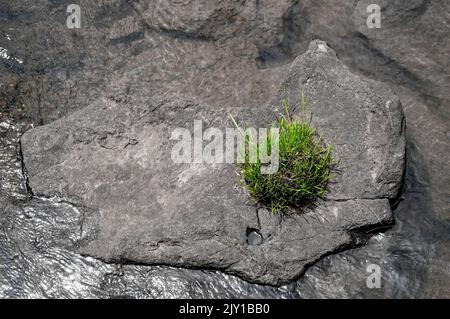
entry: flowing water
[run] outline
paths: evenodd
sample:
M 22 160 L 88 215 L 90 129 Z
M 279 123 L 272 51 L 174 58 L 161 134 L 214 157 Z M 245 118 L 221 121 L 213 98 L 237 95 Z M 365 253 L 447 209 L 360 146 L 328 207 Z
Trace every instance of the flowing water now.
M 391 229 L 375 229 L 369 241 L 360 247 L 327 256 L 308 268 L 304 275 L 292 284 L 281 287 L 273 287 L 251 284 L 236 277 L 212 271 L 182 269 L 158 266 L 107 264 L 98 260 L 76 254 L 74 249 L 82 231 L 84 214 L 90 209 L 72 205 L 69 200 L 57 197 L 47 198 L 32 196 L 32 191 L 28 188 L 22 164 L 19 137 L 28 128 L 25 124 L 6 115 L 0 117 L 0 210 L 0 297 L 94 297 L 141 298 L 317 298 L 375 298 L 450 297 L 449 285 L 450 261 L 450 221 L 437 215 L 429 187 L 422 181 L 427 174 L 426 163 L 416 159 L 422 155 L 408 135 L 408 159 L 405 177 L 405 190 L 397 203 L 393 203 L 396 222 Z M 381 267 L 381 288 L 369 288 L 367 284 L 369 264 Z M 7 50 L 0 47 L 0 61 L 11 63 L 12 59 L 19 72 L 23 61 L 9 54 Z M 443 211 L 449 207 L 440 207 Z M 412 155 L 416 160 L 410 161 Z
M 0 294 L 5 297 L 93 297 L 160 298 L 247 297 L 254 298 L 375 297 L 398 297 L 404 298 L 430 296 L 437 296 L 448 287 L 441 287 L 439 280 L 428 280 L 432 271 L 448 273 L 448 259 L 439 253 L 448 247 L 450 225 L 437 220 L 428 204 L 429 198 L 415 177 L 417 167 L 406 166 L 406 188 L 395 210 L 396 225 L 390 230 L 379 230 L 364 246 L 325 257 L 309 268 L 297 282 L 280 288 L 250 284 L 235 277 L 218 272 L 197 270 L 179 269 L 169 267 L 107 264 L 89 257 L 83 257 L 71 251 L 81 232 L 82 220 L 85 208 L 75 207 L 62 198 L 42 198 L 30 196 L 23 175 L 20 154 L 19 136 L 24 127 L 3 121 L 0 125 L 0 170 L 2 179 L 0 221 Z M 368 288 L 366 281 L 369 274 L 366 267 L 371 264 L 380 266 L 382 278 L 381 288 Z

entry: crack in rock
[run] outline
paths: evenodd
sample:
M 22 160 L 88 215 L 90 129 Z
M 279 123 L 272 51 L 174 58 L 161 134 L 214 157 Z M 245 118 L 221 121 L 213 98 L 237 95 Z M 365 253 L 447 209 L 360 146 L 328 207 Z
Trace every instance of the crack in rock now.
M 98 99 L 86 107 L 59 120 L 26 132 L 21 139 L 25 164 L 33 191 L 39 194 L 58 194 L 79 199 L 83 207 L 93 207 L 93 212 L 83 223 L 84 231 L 93 230 L 77 247 L 79 253 L 108 261 L 125 260 L 140 264 L 219 269 L 255 283 L 275 285 L 289 283 L 303 273 L 305 267 L 325 255 L 344 247 L 352 247 L 356 241 L 352 232 L 372 225 L 387 224 L 393 220 L 389 199 L 395 198 L 401 185 L 404 168 L 404 146 L 403 115 L 398 98 L 386 86 L 351 73 L 338 59 L 334 51 L 321 41 L 313 41 L 306 53 L 294 60 L 274 102 L 264 106 L 243 108 L 212 107 L 204 103 L 182 97 L 162 98 L 144 91 L 139 94 L 147 103 L 124 107 L 128 103 L 104 97 Z M 228 128 L 227 112 L 252 127 L 267 127 L 272 121 L 281 97 L 287 97 L 293 105 L 304 91 L 308 108 L 314 115 L 311 119 L 328 144 L 336 143 L 334 151 L 340 163 L 338 174 L 329 185 L 329 198 L 338 200 L 318 201 L 314 207 L 301 214 L 292 214 L 281 219 L 250 203 L 247 192 L 238 183 L 234 165 L 202 163 L 202 167 L 180 181 L 183 172 L 192 168 L 190 164 L 179 164 L 171 161 L 171 152 L 176 141 L 170 140 L 171 132 L 178 127 L 192 128 L 193 120 L 202 119 L 206 127 Z M 124 149 L 122 140 L 120 153 L 93 143 L 98 132 L 119 132 L 140 142 Z M 368 139 L 366 135 L 369 123 L 378 130 Z M 371 174 L 371 170 L 378 172 L 375 180 Z M 389 111 L 384 106 L 391 100 Z M 370 119 L 366 116 L 368 110 L 372 111 Z M 315 79 L 304 84 L 307 77 Z

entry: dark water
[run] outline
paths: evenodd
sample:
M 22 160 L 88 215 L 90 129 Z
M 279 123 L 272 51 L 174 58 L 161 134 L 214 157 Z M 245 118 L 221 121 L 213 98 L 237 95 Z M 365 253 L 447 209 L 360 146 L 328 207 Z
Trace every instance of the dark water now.
M 166 267 L 107 264 L 92 258 L 77 255 L 74 251 L 82 233 L 82 222 L 87 209 L 73 206 L 67 199 L 34 197 L 28 188 L 22 166 L 19 137 L 28 127 L 0 112 L 0 297 L 16 297 L 20 298 L 39 297 L 117 297 L 140 298 L 212 298 L 216 297 L 249 298 L 377 298 L 450 297 L 450 221 L 437 214 L 430 188 L 425 181 L 428 173 L 427 161 L 408 133 L 407 140 L 408 161 L 405 176 L 405 190 L 395 208 L 394 215 L 397 223 L 390 229 L 378 229 L 364 246 L 325 257 L 310 267 L 297 282 L 280 288 L 250 284 L 235 277 L 218 272 L 181 269 Z M 24 70 L 23 61 L 0 46 L 0 63 L 19 74 Z M 369 275 L 366 268 L 372 264 L 379 265 L 381 272 L 381 288 L 367 288 L 366 281 Z M 0 17 L 13 26 L 28 17 L 26 12 L 17 17 L 7 10 L 0 10 Z M 51 65 L 56 75 L 63 69 L 78 68 L 78 61 L 60 61 L 63 65 Z M 30 53 L 36 60 L 51 64 L 58 63 L 46 58 L 45 50 Z M 421 130 L 409 123 L 409 130 Z M 43 66 L 41 72 L 51 72 Z M 4 85 L 0 91 L 8 92 Z M 449 207 L 437 207 L 442 211 Z M 93 86 L 93 91 L 102 89 Z M 49 84 L 47 89 L 51 89 L 53 84 Z
M 166 267 L 122 265 L 112 265 L 90 258 L 82 257 L 72 251 L 80 237 L 84 209 L 72 205 L 62 198 L 46 198 L 32 197 L 27 189 L 21 165 L 19 137 L 24 128 L 4 121 L 0 125 L 0 166 L 1 176 L 0 223 L 0 295 L 5 297 L 78 297 L 179 298 L 227 297 L 274 298 L 305 298 L 388 297 L 405 298 L 431 296 L 438 297 L 448 287 L 440 287 L 439 280 L 429 281 L 430 272 L 448 273 L 448 259 L 438 253 L 448 247 L 450 226 L 435 219 L 433 212 L 428 206 L 429 198 L 416 178 L 416 170 L 421 168 L 408 166 L 406 173 L 406 189 L 395 210 L 396 224 L 392 229 L 375 234 L 365 246 L 326 257 L 308 269 L 303 277 L 293 284 L 279 288 L 250 284 L 235 277 L 218 272 L 181 269 Z M 369 289 L 365 283 L 368 276 L 367 267 L 370 263 L 379 265 L 382 273 L 381 288 Z

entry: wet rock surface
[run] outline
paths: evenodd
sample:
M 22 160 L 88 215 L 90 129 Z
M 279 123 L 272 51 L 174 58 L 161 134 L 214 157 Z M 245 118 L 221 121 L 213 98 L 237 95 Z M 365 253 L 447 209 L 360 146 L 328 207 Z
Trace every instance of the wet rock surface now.
M 230 19 L 229 23 L 240 23 L 239 31 L 220 16 L 227 11 L 213 4 L 206 13 L 201 6 L 193 13 L 200 21 L 189 26 L 183 25 L 191 19 L 164 2 L 158 20 L 143 17 L 140 7 L 145 2 L 111 1 L 92 2 L 80 1 L 85 23 L 80 30 L 68 30 L 65 26 L 67 1 L 0 2 L 3 9 L 0 19 L 0 46 L 5 49 L 1 56 L 0 116 L 2 120 L 1 161 L 0 293 L 4 296 L 27 297 L 108 297 L 243 297 L 441 297 L 450 295 L 448 192 L 450 176 L 445 169 L 449 166 L 448 88 L 448 1 L 382 1 L 382 29 L 365 30 L 365 1 L 304 1 L 286 2 L 274 9 L 270 2 L 257 7 L 254 14 L 239 12 L 237 19 Z M 172 95 L 182 92 L 209 105 L 259 105 L 274 96 L 288 64 L 307 49 L 314 38 L 324 39 L 352 71 L 389 84 L 400 98 L 406 117 L 406 144 L 407 148 L 406 189 L 395 208 L 396 224 L 393 229 L 371 238 L 364 247 L 325 257 L 308 270 L 296 283 L 278 288 L 254 285 L 219 272 L 188 270 L 164 267 L 106 264 L 60 248 L 64 237 L 79 238 L 78 216 L 73 212 L 73 221 L 66 224 L 71 230 L 53 233 L 52 226 L 64 231 L 64 224 L 53 222 L 52 215 L 61 199 L 36 196 L 30 201 L 21 167 L 19 137 L 27 127 L 22 121 L 44 124 L 89 105 L 106 92 L 115 92 L 111 99 L 139 104 L 142 88 L 155 88 L 154 93 Z M 383 278 L 380 290 L 366 287 L 367 264 L 381 265 Z M 249 37 L 243 26 L 243 17 L 265 28 Z M 277 229 L 268 219 L 264 237 Z M 25 210 L 38 212 L 31 219 L 23 217 Z M 136 76 L 128 79 L 122 75 L 131 69 Z M 213 31 L 215 22 L 228 27 Z M 64 206 L 68 222 L 71 208 Z M 232 1 L 222 1 L 232 7 L 239 7 Z M 153 68 L 151 73 L 143 72 L 148 66 Z M 51 223 L 40 223 L 45 218 Z
M 246 229 L 259 227 L 256 209 L 238 182 L 234 166 L 221 161 L 213 164 L 200 163 L 176 164 L 171 157 L 175 142 L 170 141 L 172 131 L 181 125 L 189 129 L 199 119 L 206 122 L 205 127 L 219 127 L 225 132 L 229 112 L 242 113 L 235 115 L 242 122 L 246 117 L 252 119 L 251 127 L 269 127 L 274 112 L 266 108 L 228 110 L 181 100 L 158 101 L 148 96 L 145 107 L 103 99 L 50 124 L 27 131 L 21 139 L 22 151 L 31 189 L 38 195 L 50 196 L 56 194 L 81 199 L 80 204 L 99 210 L 98 215 L 85 219 L 83 228 L 97 228 L 79 252 L 111 262 L 129 262 L 222 270 L 256 283 L 279 285 L 287 283 L 300 275 L 306 266 L 326 254 L 353 244 L 351 232 L 363 227 L 388 223 L 392 218 L 388 200 L 396 197 L 402 181 L 405 149 L 404 145 L 403 116 L 398 98 L 383 85 L 352 74 L 337 58 L 334 52 L 324 42 L 314 41 L 305 55 L 299 57 L 291 66 L 282 89 L 292 96 L 300 95 L 302 75 L 310 80 L 303 93 L 314 102 L 310 104 L 318 130 L 325 135 L 328 143 L 335 143 L 335 156 L 341 160 L 337 170 L 340 176 L 330 188 L 329 200 L 318 204 L 306 215 L 285 217 L 280 223 L 278 231 L 258 245 L 248 245 Z

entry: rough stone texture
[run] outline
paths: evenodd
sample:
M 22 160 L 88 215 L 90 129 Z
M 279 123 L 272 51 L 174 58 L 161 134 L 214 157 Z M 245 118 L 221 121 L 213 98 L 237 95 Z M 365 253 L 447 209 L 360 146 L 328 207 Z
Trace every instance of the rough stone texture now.
M 404 158 L 405 148 L 403 115 L 399 99 L 388 87 L 378 82 L 364 79 L 360 76 L 351 73 L 348 68 L 338 60 L 334 51 L 321 41 L 313 41 L 307 53 L 297 58 L 290 67 L 287 80 L 282 83 L 278 99 L 287 98 L 292 105 L 300 106 L 302 91 L 305 98 L 307 115 L 304 116 L 309 119 L 312 112 L 312 122 L 317 127 L 327 143 L 335 146 L 335 156 L 341 161 L 336 181 L 330 187 L 331 191 L 328 197 L 333 199 L 372 198 L 396 198 L 401 185 L 404 166 Z
M 243 188 L 239 186 L 234 166 L 229 164 L 175 164 L 170 156 L 175 141 L 169 140 L 172 130 L 178 127 L 192 128 L 194 120 L 202 119 L 205 127 L 228 127 L 232 125 L 227 119 L 228 113 L 234 113 L 239 120 L 257 127 L 269 126 L 272 115 L 271 108 L 215 108 L 180 98 L 165 99 L 147 96 L 142 92 L 140 98 L 145 104 L 132 104 L 103 97 L 87 107 L 53 123 L 28 131 L 22 138 L 24 159 L 33 193 L 47 196 L 58 193 L 72 197 L 84 205 L 100 210 L 98 214 L 84 222 L 88 227 L 97 226 L 97 233 L 89 235 L 79 252 L 110 261 L 121 261 L 223 270 L 253 282 L 276 285 L 287 283 L 300 275 L 306 266 L 326 254 L 354 244 L 353 232 L 365 227 L 389 223 L 392 217 L 388 199 L 396 196 L 401 182 L 404 166 L 403 117 L 398 99 L 383 85 L 352 74 L 337 58 L 334 52 L 324 42 L 314 41 L 308 52 L 294 61 L 280 91 L 290 96 L 298 95 L 303 83 L 314 114 L 314 122 L 328 141 L 336 144 L 336 154 L 341 160 L 339 177 L 331 188 L 329 201 L 320 202 L 315 209 L 304 215 L 294 215 L 280 220 L 252 204 Z M 257 229 L 264 237 L 261 245 L 249 245 L 248 234 Z
M 83 11 L 83 27 L 76 31 L 65 28 L 66 8 L 71 0 L 49 1 L 45 0 L 21 1 L 0 0 L 0 46 L 6 50 L 9 58 L 0 57 L 0 119 L 10 115 L 17 119 L 30 119 L 36 124 L 47 123 L 90 104 L 104 92 L 115 92 L 115 99 L 124 101 L 138 98 L 143 89 L 192 95 L 197 102 L 203 99 L 209 105 L 258 105 L 274 96 L 283 66 L 308 49 L 310 41 L 317 38 L 325 40 L 351 70 L 388 84 L 400 97 L 405 114 L 407 147 L 406 190 L 396 211 L 396 227 L 377 237 L 364 247 L 324 258 L 293 285 L 272 290 L 267 287 L 246 284 L 233 276 L 160 267 L 108 265 L 87 258 L 84 265 L 77 254 L 58 248 L 68 232 L 64 227 L 74 228 L 58 215 L 47 199 L 39 206 L 32 201 L 24 208 L 8 209 L 10 198 L 0 210 L 0 295 L 18 297 L 108 297 L 112 296 L 143 297 L 281 297 L 344 298 L 355 297 L 388 298 L 441 297 L 450 296 L 449 239 L 450 131 L 448 117 L 449 36 L 450 2 L 446 0 L 412 0 L 377 1 L 383 8 L 381 29 L 369 30 L 364 27 L 367 1 L 349 0 L 304 0 L 284 2 L 278 1 L 260 1 L 255 14 L 239 12 L 228 24 L 255 17 L 251 28 L 237 30 L 232 25 L 224 24 L 219 11 L 227 2 L 229 7 L 244 8 L 235 1 L 213 1 L 200 13 L 189 11 L 181 3 L 198 3 L 184 1 L 147 1 L 161 6 L 159 17 L 167 21 L 182 20 L 168 29 L 159 29 L 165 25 L 150 18 L 143 19 L 139 8 L 144 2 L 122 0 L 78 1 Z M 25 189 L 20 167 L 19 147 L 9 142 L 5 127 L 14 130 L 16 120 L 2 127 L 0 143 L 8 143 L 1 171 L 1 194 Z M 365 285 L 367 263 L 381 263 L 383 267 L 383 284 L 381 289 L 368 289 Z M 131 69 L 139 73 L 120 90 L 114 91 L 114 77 L 120 78 Z M 193 22 L 182 10 L 188 11 L 206 22 Z M 152 72 L 136 68 L 146 64 L 152 67 Z M 197 36 L 197 30 L 202 30 L 206 36 Z M 35 218 L 30 218 L 30 210 L 35 210 Z M 247 30 L 256 30 L 250 38 Z M 217 20 L 224 27 L 214 27 Z M 25 190 L 18 197 L 27 198 Z M 206 66 L 198 71 L 203 60 Z M 213 77 L 223 73 L 226 77 Z
M 82 28 L 73 31 L 66 27 L 66 8 L 70 1 L 50 4 L 46 1 L 36 1 L 31 5 L 25 2 L 3 1 L 4 12 L 3 21 L 5 36 L 0 37 L 0 46 L 5 47 L 12 58 L 4 62 L 0 76 L 6 85 L 0 96 L 0 111 L 5 110 L 19 118 L 23 117 L 30 118 L 35 124 L 45 124 L 88 105 L 106 92 L 113 98 L 139 104 L 143 89 L 153 95 L 175 96 L 180 93 L 213 106 L 257 106 L 273 97 L 284 68 L 266 68 L 266 63 L 270 64 L 272 48 L 282 41 L 283 16 L 290 7 L 290 1 L 223 1 L 133 1 L 117 0 L 97 1 L 83 0 L 77 2 L 82 12 Z M 33 30 L 21 32 L 31 26 Z M 18 64 L 16 57 L 24 62 Z
M 423 166 L 418 173 L 421 186 L 425 186 L 430 197 L 429 206 L 443 222 L 449 222 L 450 192 L 450 174 L 443 173 L 443 168 L 450 166 L 449 122 L 450 116 L 449 106 L 450 100 L 450 60 L 448 54 L 450 50 L 450 2 L 445 0 L 435 1 L 420 0 L 410 1 L 379 1 L 383 11 L 383 25 L 379 32 L 362 28 L 362 22 L 356 17 L 368 1 L 364 0 L 359 2 L 353 15 L 354 25 L 364 35 L 379 57 L 383 57 L 383 63 L 377 63 L 375 68 L 366 74 L 379 74 L 373 77 L 385 82 L 393 83 L 397 88 L 397 93 L 401 99 L 408 125 L 407 133 L 411 151 L 409 154 L 412 167 Z M 370 65 L 366 65 L 364 69 L 369 69 Z
M 361 73 L 373 79 L 389 84 L 401 100 L 407 124 L 406 131 L 409 152 L 408 157 L 411 169 L 414 168 L 417 181 L 417 189 L 411 192 L 426 193 L 431 210 L 444 224 L 449 222 L 450 174 L 444 172 L 450 163 L 449 123 L 450 61 L 448 54 L 450 50 L 450 2 L 445 0 L 415 0 L 377 1 L 381 8 L 381 29 L 368 29 L 366 23 L 368 15 L 366 9 L 368 4 L 373 3 L 369 0 L 330 1 L 326 0 L 303 0 L 291 7 L 288 21 L 289 27 L 284 32 L 287 39 L 287 50 L 294 55 L 305 52 L 311 40 L 319 38 L 327 42 L 338 54 L 341 60 L 355 72 Z M 409 183 L 411 187 L 416 180 Z

